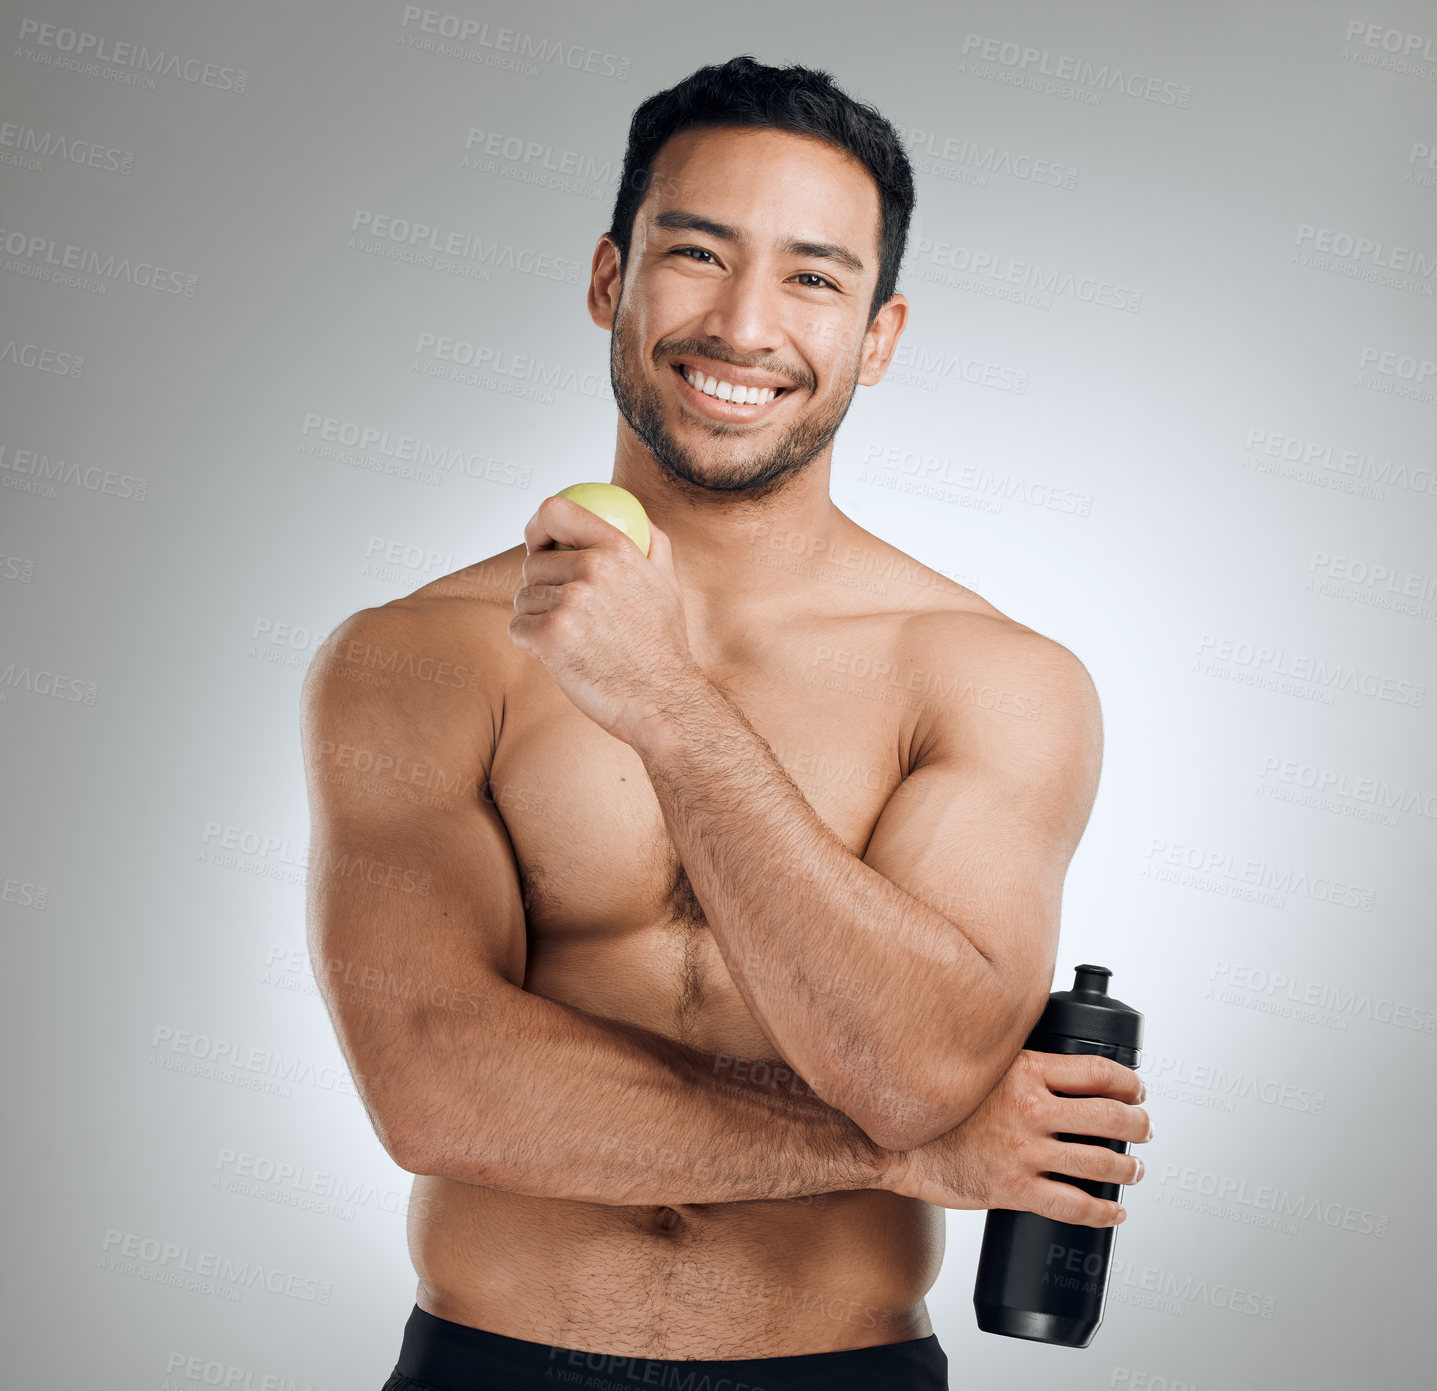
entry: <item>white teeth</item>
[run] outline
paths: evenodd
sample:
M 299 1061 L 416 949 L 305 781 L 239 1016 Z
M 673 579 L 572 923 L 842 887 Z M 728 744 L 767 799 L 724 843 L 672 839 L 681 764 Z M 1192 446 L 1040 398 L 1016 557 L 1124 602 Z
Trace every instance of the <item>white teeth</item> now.
M 683 365 L 682 371 L 686 381 L 696 388 L 711 396 L 741 404 L 764 404 L 776 397 L 777 389 L 740 386 L 720 380 Z

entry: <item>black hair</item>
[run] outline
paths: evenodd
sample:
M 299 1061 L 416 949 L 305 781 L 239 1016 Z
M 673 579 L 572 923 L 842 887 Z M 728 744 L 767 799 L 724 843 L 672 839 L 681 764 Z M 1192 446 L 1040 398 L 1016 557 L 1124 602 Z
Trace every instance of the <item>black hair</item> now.
M 915 199 L 912 169 L 896 130 L 874 107 L 857 102 L 841 90 L 828 72 L 799 66 L 771 67 L 743 54 L 721 64 L 702 67 L 672 87 L 649 97 L 635 110 L 630 125 L 619 190 L 607 236 L 619 247 L 621 273 L 627 259 L 636 212 L 652 182 L 652 166 L 665 142 L 691 127 L 767 127 L 815 137 L 851 155 L 865 166 L 877 185 L 880 203 L 878 279 L 869 311 L 868 325 L 895 291 Z

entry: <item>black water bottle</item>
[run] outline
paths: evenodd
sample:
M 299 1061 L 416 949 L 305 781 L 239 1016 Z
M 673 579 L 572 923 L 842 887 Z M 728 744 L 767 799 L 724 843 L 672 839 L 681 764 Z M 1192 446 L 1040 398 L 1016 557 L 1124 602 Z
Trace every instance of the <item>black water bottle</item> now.
M 1116 1227 L 1096 1228 L 1059 1222 L 1030 1213 L 996 1209 L 988 1212 L 973 1298 L 979 1328 L 986 1332 L 1071 1347 L 1088 1347 L 1102 1321 Z M 1141 1057 L 1143 1015 L 1107 994 L 1111 971 L 1102 966 L 1078 965 L 1073 990 L 1053 993 L 1024 1047 L 1042 1052 L 1099 1054 L 1136 1069 Z M 1054 1174 L 1050 1176 L 1103 1199 L 1117 1200 L 1121 1186 Z M 1120 1153 L 1128 1151 L 1126 1141 L 1062 1134 L 1061 1141 L 1101 1144 Z

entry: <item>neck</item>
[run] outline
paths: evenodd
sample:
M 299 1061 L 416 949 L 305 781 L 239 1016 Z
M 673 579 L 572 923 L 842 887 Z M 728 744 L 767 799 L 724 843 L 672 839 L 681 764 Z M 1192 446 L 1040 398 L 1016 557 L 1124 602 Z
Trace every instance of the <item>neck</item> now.
M 670 478 L 620 416 L 612 482 L 635 494 L 649 516 L 672 540 L 674 561 L 692 631 L 696 622 L 703 631 L 734 628 L 762 604 L 783 613 L 786 597 L 812 587 L 802 568 L 773 563 L 808 559 L 821 563 L 831 558 L 850 524 L 829 497 L 832 444 L 777 490 L 755 499 L 740 491 L 707 491 Z

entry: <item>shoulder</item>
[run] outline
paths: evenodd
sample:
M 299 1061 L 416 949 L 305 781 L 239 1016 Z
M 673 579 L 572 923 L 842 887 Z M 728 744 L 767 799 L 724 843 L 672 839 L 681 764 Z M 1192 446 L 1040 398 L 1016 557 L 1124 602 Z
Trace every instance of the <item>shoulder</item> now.
M 1096 701 L 1096 689 L 1084 664 L 1068 647 L 1014 620 L 985 604 L 982 609 L 964 608 L 929 609 L 912 615 L 906 625 L 908 643 L 916 659 L 957 666 L 989 682 L 1012 683 L 1049 689 L 1054 695 Z
M 1096 687 L 1085 665 L 1070 649 L 984 604 L 981 609 L 967 606 L 932 609 L 913 615 L 905 625 L 908 660 L 924 673 L 925 706 L 919 733 L 929 749 L 1003 750 L 1006 757 L 1037 762 L 1058 756 L 1091 765 L 1095 777 L 1102 744 L 1101 712 Z
M 522 545 L 431 582 L 406 596 L 354 612 L 338 624 L 319 647 L 305 675 L 303 697 L 306 719 L 338 710 L 363 711 L 373 715 L 390 706 L 407 719 L 433 715 L 450 706 L 473 710 L 473 697 L 501 694 L 507 673 L 519 656 L 508 638 L 507 627 L 525 549 Z
M 919 753 L 940 739 L 1027 741 L 1038 749 L 1051 742 L 1084 744 L 1100 752 L 1101 718 L 1096 688 L 1085 666 L 1069 648 L 1008 616 L 971 587 L 927 566 L 848 519 L 864 570 L 883 577 L 883 619 L 895 624 L 894 654 L 903 667 L 900 684 L 920 702 L 912 747 Z
M 347 653 L 357 660 L 364 656 L 358 649 L 365 643 L 423 642 L 437 654 L 497 657 L 506 650 L 493 640 L 496 629 L 507 629 L 507 620 L 513 616 L 513 595 L 520 586 L 525 547 L 521 545 L 435 580 L 402 597 L 356 611 L 336 626 L 322 644 L 310 669 L 320 666 L 321 655 L 332 661 Z

